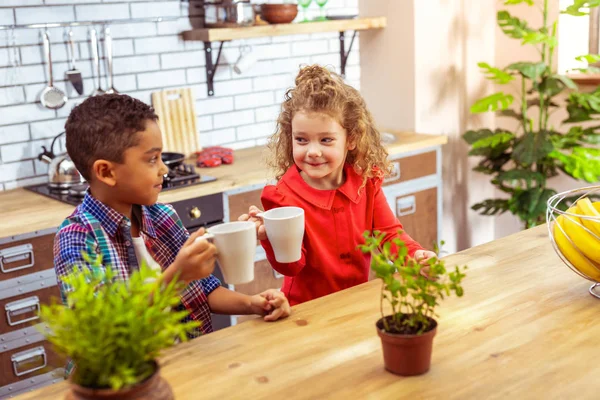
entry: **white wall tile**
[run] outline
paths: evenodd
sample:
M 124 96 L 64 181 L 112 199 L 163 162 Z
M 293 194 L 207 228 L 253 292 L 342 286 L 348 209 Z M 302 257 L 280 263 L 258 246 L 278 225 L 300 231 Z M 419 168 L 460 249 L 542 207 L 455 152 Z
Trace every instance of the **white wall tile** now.
M 155 36 L 157 32 L 157 24 L 153 22 L 145 22 L 141 23 L 135 23 L 117 24 L 111 25 L 111 33 L 113 38 L 131 38 L 142 37 Z
M 257 122 L 272 121 L 277 120 L 281 110 L 280 104 L 276 105 L 256 108 L 255 111 L 255 118 Z
M 0 182 L 10 182 L 22 178 L 30 177 L 34 175 L 34 171 L 33 162 L 30 160 L 27 161 L 4 164 L 0 164 Z
M 328 53 L 329 49 L 329 44 L 327 40 L 310 40 L 312 41 L 300 42 L 296 42 L 292 44 L 292 56 L 303 56 L 317 54 L 321 54 Z
M 171 69 L 185 67 L 201 67 L 205 65 L 205 56 L 204 51 L 187 51 L 183 52 L 163 54 L 160 56 L 162 69 Z
M 241 93 L 247 93 L 252 91 L 252 79 L 240 79 L 236 80 L 233 80 L 221 82 L 214 82 L 215 91 L 215 95 L 220 96 L 224 96 Z
M 274 99 L 273 92 L 261 92 L 255 93 L 235 96 L 235 110 L 248 109 L 263 106 L 271 105 L 274 103 Z
M 21 6 L 42 5 L 44 2 L 44 0 L 0 0 L 0 7 L 19 6 Z
M 56 136 L 60 133 L 64 131 L 64 126 L 67 120 L 66 118 L 61 118 L 52 120 L 32 123 L 30 124 L 31 136 L 33 140 L 52 138 Z
M 190 68 L 186 71 L 188 83 L 203 83 L 207 81 L 206 76 L 206 70 L 204 66 L 200 68 Z M 221 66 L 221 65 L 217 68 L 214 79 L 215 82 L 220 81 L 231 79 L 231 73 L 230 69 L 226 66 Z
M 70 22 L 75 20 L 74 10 L 74 6 L 55 6 L 51 7 L 31 7 L 17 8 L 15 9 L 16 15 L 16 23 L 20 25 L 27 24 L 43 23 L 66 22 Z
M 234 110 L 234 101 L 232 97 L 216 98 L 212 97 L 207 99 L 203 100 L 196 101 L 196 115 L 209 115 L 213 114 L 226 112 Z
M 203 147 L 215 146 L 220 145 L 227 143 L 234 142 L 236 139 L 235 132 L 235 128 L 229 128 L 227 129 L 216 130 L 205 132 L 200 134 L 200 142 Z
M 254 122 L 254 110 L 246 110 L 244 111 L 239 111 L 226 113 L 222 114 L 218 114 L 214 115 L 213 120 L 214 126 L 218 129 L 222 128 L 238 126 L 250 124 Z
M 23 84 L 39 82 L 45 82 L 46 79 L 43 65 L 33 65 L 31 66 L 21 66 L 16 69 L 10 67 L 4 68 L 0 68 L 0 86 L 11 86 L 17 84 Z
M 26 141 L 30 139 L 29 128 L 28 124 L 22 124 L 20 125 L 0 126 L 0 145 L 11 143 L 18 142 Z M 0 113 L 3 111 L 0 109 Z
M 158 70 L 160 64 L 158 55 L 148 55 L 146 56 L 118 57 L 113 60 L 113 71 L 115 75 L 139 72 L 144 72 Z
M 159 54 L 167 52 L 176 52 L 184 49 L 183 42 L 178 36 L 166 36 L 162 37 L 147 38 L 139 39 L 135 39 L 135 54 Z
M 128 4 L 105 4 L 101 5 L 79 5 L 75 6 L 75 11 L 77 16 L 77 20 L 82 21 L 114 20 L 125 19 L 130 19 L 129 6 Z
M 0 106 L 8 105 L 17 104 L 21 103 L 25 101 L 24 93 L 22 88 L 18 86 L 12 86 L 14 87 L 0 88 Z M 0 113 L 1 116 L 1 110 Z
M 181 69 L 177 70 L 155 72 L 138 74 L 137 76 L 139 89 L 143 89 L 167 87 L 181 85 L 186 85 L 186 75 L 185 70 Z
M 288 73 L 288 74 L 273 75 L 268 77 L 259 77 L 253 79 L 253 86 L 255 91 L 262 90 L 277 89 L 281 89 L 293 87 L 294 83 L 294 76 Z
M 255 139 L 261 137 L 271 136 L 275 131 L 276 127 L 275 123 L 271 122 L 265 122 L 246 126 L 238 127 L 237 130 L 237 140 L 243 141 L 244 140 Z
M 155 2 L 135 3 L 131 3 L 131 8 L 132 18 L 162 17 L 170 17 L 174 16 L 179 17 L 181 14 L 180 2 L 176 1 L 153 1 Z
M 6 190 L 11 190 L 17 188 L 22 187 L 39 184 L 48 182 L 48 179 L 46 175 L 42 176 L 22 179 L 12 182 L 8 182 L 4 184 Z M 35 174 L 38 174 L 37 169 Z M 41 200 L 46 202 L 46 199 Z M 53 200 L 48 199 L 49 202 Z
M 50 119 L 55 118 L 55 112 L 44 108 L 40 105 L 34 104 L 24 104 L 26 105 L 9 106 L 0 108 L 0 112 L 2 116 L 0 120 L 1 124 L 5 125 Z
M 0 25 L 14 25 L 15 23 L 14 14 L 12 9 L 0 9 Z
M 3 163 L 7 163 L 35 158 L 43 151 L 42 146 L 49 148 L 51 141 L 49 140 L 44 140 L 40 141 L 34 141 L 3 145 L 5 146 L 0 147 L 0 157 Z

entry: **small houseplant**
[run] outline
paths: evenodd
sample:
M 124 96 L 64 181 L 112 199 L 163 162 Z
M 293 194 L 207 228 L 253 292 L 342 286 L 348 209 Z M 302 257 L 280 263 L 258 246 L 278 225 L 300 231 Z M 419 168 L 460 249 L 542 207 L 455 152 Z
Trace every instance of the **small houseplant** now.
M 371 254 L 371 268 L 382 281 L 380 303 L 381 317 L 375 325 L 382 342 L 385 368 L 391 372 L 404 376 L 420 375 L 427 372 L 430 368 L 433 339 L 437 330 L 437 324 L 435 310 L 441 300 L 453 293 L 459 297 L 463 295 L 462 281 L 466 267 L 457 267 L 452 271 L 447 271 L 444 262 L 437 257 L 429 260 L 428 265 L 422 265 L 408 255 L 408 250 L 404 242 L 399 239 L 392 240 L 397 250 L 392 252 L 392 242 L 382 243 L 385 234 L 377 231 L 372 233 L 364 232 L 365 244 L 359 247 L 363 252 Z M 384 309 L 385 301 L 391 306 L 391 314 L 386 315 Z
M 112 270 L 101 267 L 101 260 L 98 256 L 92 263 L 93 269 L 83 268 L 64 277 L 62 284 L 69 288 L 66 298 L 66 306 L 57 302 L 41 308 L 41 318 L 50 328 L 44 333 L 57 351 L 70 359 L 75 368 L 70 375 L 71 390 L 67 396 L 68 399 L 103 399 L 114 398 L 125 399 L 142 397 L 146 399 L 172 399 L 173 395 L 167 382 L 161 378 L 156 360 L 160 351 L 174 344 L 176 337 L 185 342 L 188 333 L 199 326 L 199 322 L 181 322 L 188 312 L 171 310 L 179 301 L 178 292 L 181 286 L 174 280 L 165 286 L 160 274 L 144 265 L 126 281 L 116 279 Z
M 476 101 L 469 110 L 473 113 L 494 112 L 502 116 L 513 118 L 518 121 L 513 130 L 503 128 L 470 130 L 462 136 L 470 146 L 469 155 L 479 157 L 480 161 L 473 171 L 489 175 L 492 184 L 505 195 L 488 199 L 473 205 L 472 209 L 483 215 L 497 215 L 508 211 L 519 218 L 526 229 L 545 222 L 547 200 L 557 192 L 548 185 L 548 180 L 562 173 L 574 179 L 594 183 L 600 180 L 600 127 L 597 122 L 600 111 L 600 88 L 588 93 L 579 91 L 577 84 L 566 75 L 557 73 L 554 56 L 558 42 L 557 21 L 549 21 L 549 0 L 502 0 L 506 6 L 523 4 L 540 7 L 542 22 L 541 27 L 532 27 L 531 23 L 513 15 L 507 10 L 497 11 L 497 22 L 503 33 L 512 39 L 519 40 L 523 46 L 532 46 L 539 51 L 539 59 L 535 61 L 517 62 L 501 67 L 495 67 L 483 62 L 478 64 L 488 79 L 497 85 L 507 86 L 515 85 L 515 89 L 504 89 Z M 600 6 L 600 1 L 575 0 L 562 12 L 575 16 L 587 15 L 588 8 Z M 559 126 L 552 125 L 551 114 L 564 107 L 569 115 Z M 600 54 L 580 55 L 577 59 L 592 64 L 600 61 Z M 579 72 L 600 72 L 597 67 L 581 68 Z M 516 91 L 517 95 L 509 94 Z

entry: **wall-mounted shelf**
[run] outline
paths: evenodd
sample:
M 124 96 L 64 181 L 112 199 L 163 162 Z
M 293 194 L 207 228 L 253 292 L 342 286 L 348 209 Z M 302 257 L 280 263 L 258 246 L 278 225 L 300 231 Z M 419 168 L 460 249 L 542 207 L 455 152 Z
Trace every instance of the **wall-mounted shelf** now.
M 384 28 L 387 23 L 386 17 L 371 17 L 363 18 L 300 23 L 263 25 L 234 28 L 222 28 L 196 29 L 183 32 L 183 39 L 189 41 L 204 41 L 208 94 L 213 97 L 214 91 L 213 78 L 217 67 L 224 42 L 233 40 L 264 37 L 333 32 L 339 32 L 341 73 L 345 76 L 345 68 L 357 31 Z M 355 31 L 347 51 L 345 44 L 345 32 L 350 30 Z M 212 50 L 212 42 L 220 42 L 216 60 L 213 63 Z

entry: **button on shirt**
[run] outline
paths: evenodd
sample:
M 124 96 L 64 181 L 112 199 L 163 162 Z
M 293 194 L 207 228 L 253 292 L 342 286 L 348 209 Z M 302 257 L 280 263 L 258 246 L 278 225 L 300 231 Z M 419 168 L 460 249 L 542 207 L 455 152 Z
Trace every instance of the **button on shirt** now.
M 131 223 L 128 218 L 96 199 L 88 192 L 85 196 L 84 200 L 62 224 L 55 238 L 54 247 L 54 265 L 57 279 L 72 272 L 80 265 L 91 267 L 82 257 L 82 252 L 102 254 L 104 268 L 112 267 L 118 279 L 127 280 L 132 272 L 140 268 L 131 234 Z M 160 266 L 163 271 L 174 262 L 177 254 L 187 239 L 189 235 L 172 206 L 158 203 L 151 206 L 143 206 L 139 207 L 141 224 L 140 235 L 145 242 L 149 254 Z M 181 294 L 181 305 L 191 312 L 187 319 L 199 321 L 203 324 L 195 335 L 212 332 L 211 316 L 207 296 L 220 285 L 220 281 L 211 275 L 207 278 L 191 282 Z M 62 298 L 65 303 L 68 288 L 58 279 Z
M 276 185 L 269 185 L 264 188 L 261 199 L 265 210 L 283 206 L 296 206 L 305 209 L 305 233 L 303 241 L 301 260 L 293 263 L 278 263 L 275 259 L 272 247 L 268 240 L 261 243 L 273 268 L 285 276 L 282 291 L 288 298 L 291 305 L 321 297 L 368 281 L 370 265 L 370 254 L 363 254 L 357 247 L 364 242 L 363 234 L 366 230 L 386 232 L 384 242 L 399 238 L 405 242 L 410 256 L 422 247 L 406 233 L 398 234 L 403 227 L 390 208 L 381 188 L 382 180 L 374 178 L 367 180 L 366 186 L 360 190 L 363 178 L 347 163 L 344 169 L 346 180 L 340 187 L 334 190 L 318 190 L 308 185 L 300 175 L 300 170 L 295 166 L 291 167 Z

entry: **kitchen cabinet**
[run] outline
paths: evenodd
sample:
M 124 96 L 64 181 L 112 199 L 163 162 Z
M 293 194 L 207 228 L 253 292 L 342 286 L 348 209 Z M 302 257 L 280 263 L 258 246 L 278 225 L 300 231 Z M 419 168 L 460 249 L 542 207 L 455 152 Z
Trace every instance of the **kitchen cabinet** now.
M 2 315 L 0 319 L 0 398 L 55 382 L 64 376 L 63 368 L 65 363 L 54 351 L 51 344 L 45 340 L 39 329 L 45 329 L 38 318 L 41 305 L 50 303 L 54 300 L 60 301 L 60 295 L 53 266 L 53 245 L 55 229 L 49 229 L 0 239 L 0 311 Z

